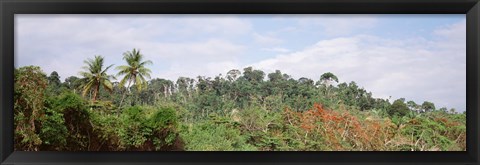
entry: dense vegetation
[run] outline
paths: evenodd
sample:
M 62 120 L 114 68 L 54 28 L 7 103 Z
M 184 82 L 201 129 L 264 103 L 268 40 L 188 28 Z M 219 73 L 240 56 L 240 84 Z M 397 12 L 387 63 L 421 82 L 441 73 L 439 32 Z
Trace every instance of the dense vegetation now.
M 15 119 L 15 149 L 33 151 L 45 150 L 66 151 L 163 151 L 180 150 L 221 151 L 333 151 L 341 150 L 352 151 L 376 150 L 437 151 L 466 150 L 466 114 L 457 114 L 454 109 L 438 108 L 432 103 L 427 101 L 420 104 L 402 99 L 395 100 L 391 104 L 389 100 L 373 98 L 371 93 L 353 83 L 339 83 L 339 79 L 332 73 L 320 73 L 317 81 L 306 78 L 294 79 L 278 70 L 268 74 L 250 67 L 244 68 L 243 72 L 235 69 L 229 71 L 225 76 L 219 75 L 213 78 L 201 76 L 194 78 L 180 77 L 175 81 L 158 78 L 154 78 L 148 81 L 151 72 L 148 68 L 152 61 L 143 61 L 143 55 L 135 49 L 124 54 L 125 65 L 117 66 L 118 75 L 106 74 L 112 65 L 105 67 L 101 56 L 86 60 L 84 70 L 79 73 L 81 77 L 71 76 L 61 82 L 58 73 L 54 71 L 48 77 L 38 66 L 27 66 L 15 69 L 14 109 Z M 118 77 L 120 81 L 113 82 Z

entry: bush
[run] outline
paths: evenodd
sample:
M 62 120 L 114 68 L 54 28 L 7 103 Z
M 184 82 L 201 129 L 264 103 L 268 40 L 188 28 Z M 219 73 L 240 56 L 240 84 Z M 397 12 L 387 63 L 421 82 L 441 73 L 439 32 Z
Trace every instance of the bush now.
M 177 132 L 178 120 L 175 109 L 171 107 L 160 107 L 148 120 L 147 126 L 153 130 L 153 135 L 152 139 L 155 146 L 156 146 L 155 150 L 183 150 L 183 141 L 180 140 Z
M 408 150 L 423 151 L 429 151 L 452 150 L 465 150 L 464 139 L 466 131 L 464 123 L 460 123 L 445 117 L 439 116 L 419 117 L 412 119 L 407 123 L 400 129 L 401 134 L 406 137 L 409 137 L 407 141 L 409 142 L 405 144 L 408 145 Z
M 139 150 L 143 151 L 164 150 L 183 150 L 183 142 L 179 137 L 176 128 L 178 124 L 176 112 L 174 108 L 170 107 L 163 107 L 155 108 L 136 106 L 132 106 L 123 111 L 121 119 L 123 127 L 118 131 L 122 146 L 127 150 Z M 152 113 L 150 116 L 146 115 Z
M 122 122 L 117 115 L 110 114 L 106 114 L 95 110 L 91 114 L 91 120 L 93 124 L 93 130 L 96 134 L 95 138 L 98 140 L 93 141 L 92 147 L 93 151 L 120 151 L 123 149 L 120 143 L 120 139 L 118 135 L 119 127 L 122 126 Z
M 133 106 L 135 107 L 129 107 L 122 112 L 121 121 L 122 119 L 122 126 L 120 130 L 119 131 L 119 136 L 121 140 L 122 145 L 128 149 L 133 148 L 138 148 L 142 146 L 146 141 L 147 140 L 147 136 L 151 134 L 152 130 L 147 127 L 146 126 L 146 121 L 144 113 L 143 115 L 143 111 L 142 107 L 138 106 Z
M 47 99 L 45 105 L 45 115 L 43 119 L 42 117 L 40 136 L 43 142 L 42 146 L 42 150 L 60 150 L 64 149 L 67 144 L 68 131 L 65 125 L 65 121 L 62 113 L 55 109 L 55 105 L 58 98 L 54 98 L 50 97 L 52 98 Z
M 208 122 L 196 123 L 195 125 L 191 124 L 183 127 L 183 131 L 181 132 L 181 136 L 185 141 L 185 149 L 193 151 L 251 151 L 257 149 L 251 145 L 246 143 L 246 137 L 242 135 L 239 129 L 227 123 L 215 123 L 211 121 L 206 121 Z
M 67 92 L 62 94 L 53 106 L 56 111 L 63 114 L 64 121 L 68 131 L 67 144 L 68 150 L 75 151 L 85 151 L 90 150 L 90 144 L 92 140 L 93 130 L 90 120 L 90 113 L 87 108 L 86 101 L 78 95 L 71 92 Z
M 282 119 L 280 113 L 271 111 L 268 111 L 257 106 L 251 106 L 239 112 L 239 122 L 241 126 L 242 133 L 248 136 L 249 143 L 250 143 L 262 150 L 272 151 L 282 147 L 284 145 L 278 131 L 281 131 Z

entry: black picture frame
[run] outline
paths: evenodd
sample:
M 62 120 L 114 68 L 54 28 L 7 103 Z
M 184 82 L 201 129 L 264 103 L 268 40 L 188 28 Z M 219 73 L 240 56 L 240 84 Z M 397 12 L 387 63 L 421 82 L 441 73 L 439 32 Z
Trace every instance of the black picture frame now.
M 0 63 L 0 103 L 1 107 L 0 116 L 0 162 L 7 165 L 14 164 L 243 164 L 247 163 L 252 164 L 457 164 L 468 165 L 479 164 L 479 109 L 480 101 L 479 97 L 480 90 L 478 81 L 480 68 L 479 64 L 480 30 L 480 5 L 479 0 L 114 0 L 0 0 L 1 18 Z M 36 152 L 13 151 L 13 81 L 14 59 L 14 14 L 281 14 L 286 14 L 466 14 L 467 41 L 466 45 L 467 77 L 466 91 L 467 97 L 467 151 L 449 152 L 372 152 L 368 151 L 356 152 L 48 152 L 44 151 Z

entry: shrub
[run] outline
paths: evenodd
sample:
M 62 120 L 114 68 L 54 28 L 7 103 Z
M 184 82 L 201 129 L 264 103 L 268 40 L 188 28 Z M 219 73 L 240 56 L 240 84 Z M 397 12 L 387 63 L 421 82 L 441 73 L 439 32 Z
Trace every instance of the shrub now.
M 142 107 L 138 106 L 132 106 L 134 107 L 129 107 L 122 112 L 121 121 L 122 119 L 122 126 L 120 130 L 119 131 L 119 135 L 122 144 L 125 148 L 130 149 L 134 147 L 138 148 L 146 142 L 147 138 L 147 136 L 151 134 L 152 130 L 145 126 L 146 122 L 145 116 L 142 111 L 143 111 Z
M 68 131 L 67 144 L 68 150 L 73 151 L 83 151 L 90 150 L 90 144 L 92 140 L 93 130 L 90 120 L 90 113 L 87 108 L 86 102 L 83 98 L 76 94 L 71 92 L 67 92 L 62 94 L 53 106 L 56 111 L 63 114 L 64 121 Z
M 137 106 L 133 106 L 124 110 L 121 118 L 123 127 L 118 131 L 122 146 L 127 150 L 139 150 L 143 151 L 162 150 L 183 150 L 183 142 L 179 137 L 176 128 L 178 124 L 177 121 L 177 116 L 174 108 L 170 107 L 164 107 L 154 108 Z M 153 112 L 153 114 L 149 116 L 147 114 Z
M 356 116 L 351 115 L 348 111 L 340 112 L 326 109 L 320 104 L 315 104 L 313 109 L 303 112 L 294 112 L 286 109 L 284 116 L 286 122 L 289 129 L 294 131 L 288 134 L 294 135 L 303 145 L 303 150 L 334 150 L 338 151 L 349 150 L 387 150 L 383 144 L 393 136 L 394 125 L 387 120 L 378 120 L 362 121 Z
M 183 150 L 183 141 L 179 137 L 177 132 L 178 120 L 175 109 L 171 107 L 160 107 L 148 120 L 147 124 L 153 131 L 153 135 L 152 139 L 156 150 Z
M 257 106 L 252 106 L 240 111 L 239 116 L 239 121 L 241 128 L 242 133 L 249 137 L 248 142 L 257 147 L 261 150 L 273 151 L 283 147 L 282 137 L 280 137 L 280 134 L 274 135 L 275 134 L 282 129 L 281 126 L 281 114 L 273 111 L 268 111 Z
M 124 149 L 120 143 L 120 139 L 118 135 L 119 127 L 122 127 L 122 122 L 117 115 L 107 114 L 95 110 L 91 112 L 91 119 L 93 126 L 93 130 L 97 136 L 93 137 L 98 140 L 93 141 L 92 147 L 91 147 L 93 151 L 120 151 Z
M 247 138 L 241 135 L 241 133 L 239 129 L 227 123 L 215 123 L 211 121 L 205 121 L 207 122 L 197 123 L 194 125 L 187 125 L 182 128 L 181 136 L 185 141 L 185 149 L 195 151 L 249 151 L 256 150 L 256 148 L 246 143 Z
M 411 120 L 403 126 L 400 130 L 401 134 L 408 137 L 405 144 L 408 150 L 420 151 L 424 151 L 455 150 L 465 150 L 463 137 L 465 137 L 465 124 L 459 123 L 443 117 L 439 116 L 433 117 L 421 117 L 415 118 Z
M 46 100 L 45 109 L 45 115 L 43 119 L 42 117 L 40 136 L 43 142 L 42 146 L 42 150 L 60 150 L 64 149 L 67 143 L 68 130 L 65 125 L 65 121 L 62 113 L 58 112 L 58 110 L 54 108 L 56 103 L 57 99 L 52 97 Z
M 14 86 L 14 133 L 15 149 L 18 149 L 26 151 L 36 151 L 42 143 L 40 136 L 38 135 L 40 118 L 44 115 L 44 101 L 47 84 L 46 76 L 38 66 L 27 66 L 15 69 Z

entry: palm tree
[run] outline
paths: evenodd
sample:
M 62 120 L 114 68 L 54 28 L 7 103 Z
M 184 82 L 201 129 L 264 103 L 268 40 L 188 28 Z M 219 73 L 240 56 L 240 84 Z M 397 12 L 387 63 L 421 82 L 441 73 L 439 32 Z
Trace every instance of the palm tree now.
M 83 62 L 88 65 L 87 66 L 81 67 L 86 71 L 81 71 L 79 74 L 84 77 L 80 80 L 82 80 L 82 84 L 83 90 L 82 95 L 85 96 L 89 91 L 94 90 L 92 101 L 96 101 L 97 95 L 100 89 L 100 86 L 102 86 L 109 91 L 112 92 L 113 86 L 111 82 L 110 83 L 110 79 L 115 79 L 115 77 L 111 75 L 107 75 L 106 71 L 111 67 L 114 65 L 111 65 L 103 69 L 104 58 L 101 56 L 95 56 L 95 58 L 93 59 L 88 59 Z
M 147 82 L 145 78 L 150 78 L 150 76 L 151 70 L 145 67 L 148 64 L 152 64 L 151 60 L 143 61 L 143 56 L 140 52 L 139 50 L 133 49 L 133 51 L 128 51 L 123 54 L 123 58 L 127 63 L 127 65 L 118 66 L 115 68 L 119 71 L 117 75 L 118 76 L 124 76 L 122 80 L 121 80 L 119 84 L 120 86 L 124 86 L 127 81 L 128 81 L 127 89 L 130 93 L 130 86 L 132 82 L 137 88 L 138 92 L 145 88 L 147 86 Z M 125 96 L 125 92 L 120 103 L 120 107 L 122 104 Z

